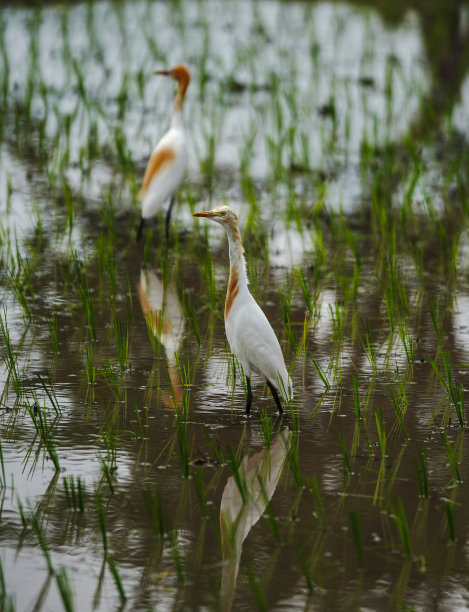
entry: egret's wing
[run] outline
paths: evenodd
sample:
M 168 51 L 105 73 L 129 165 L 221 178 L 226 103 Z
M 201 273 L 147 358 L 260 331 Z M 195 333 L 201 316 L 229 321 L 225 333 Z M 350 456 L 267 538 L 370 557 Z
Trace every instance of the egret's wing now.
M 177 130 L 170 130 L 162 139 L 153 152 L 147 165 L 143 180 L 140 196 L 142 200 L 142 214 L 145 219 L 156 213 L 158 209 L 178 188 L 183 178 L 187 163 L 187 154 L 182 135 Z
M 253 298 L 249 295 L 250 300 L 240 306 L 236 305 L 231 317 L 232 328 L 229 338 L 231 348 L 241 362 L 257 373 L 275 383 L 280 375 L 284 381 L 285 386 L 288 386 L 288 377 L 283 356 L 277 337 L 265 315 Z

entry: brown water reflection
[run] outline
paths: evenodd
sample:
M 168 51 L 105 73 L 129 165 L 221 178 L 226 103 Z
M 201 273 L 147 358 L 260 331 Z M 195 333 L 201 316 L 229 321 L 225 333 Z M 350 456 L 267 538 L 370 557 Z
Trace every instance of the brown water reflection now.
M 222 573 L 221 592 L 221 610 L 231 610 L 236 589 L 236 585 L 243 543 L 252 528 L 261 517 L 275 492 L 290 446 L 291 433 L 287 427 L 282 432 L 277 434 L 270 447 L 262 450 L 249 457 L 248 452 L 243 458 L 239 467 L 239 475 L 237 479 L 233 476 L 228 479 L 223 491 L 220 508 L 220 530 L 223 560 L 224 564 Z
M 171 397 L 164 397 L 163 401 L 167 407 L 173 409 L 180 405 L 182 397 L 181 382 L 177 366 L 177 355 L 185 329 L 185 321 L 174 281 L 165 284 L 162 275 L 153 270 L 142 269 L 138 286 L 138 293 L 142 311 L 152 332 L 165 349 L 168 371 L 171 383 L 170 387 Z

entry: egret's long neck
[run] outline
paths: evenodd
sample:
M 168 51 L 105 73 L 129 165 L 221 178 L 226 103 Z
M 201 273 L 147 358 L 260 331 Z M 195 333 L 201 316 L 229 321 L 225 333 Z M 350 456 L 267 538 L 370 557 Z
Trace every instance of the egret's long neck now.
M 232 224 L 226 227 L 229 243 L 230 272 L 225 303 L 225 318 L 227 317 L 231 309 L 233 302 L 240 290 L 248 285 L 248 280 L 246 270 L 246 266 L 239 228 L 237 224 Z
M 173 126 L 182 127 L 182 113 L 184 104 L 185 96 L 188 85 L 188 83 L 181 81 L 179 85 L 174 104 L 172 117 L 171 124 Z

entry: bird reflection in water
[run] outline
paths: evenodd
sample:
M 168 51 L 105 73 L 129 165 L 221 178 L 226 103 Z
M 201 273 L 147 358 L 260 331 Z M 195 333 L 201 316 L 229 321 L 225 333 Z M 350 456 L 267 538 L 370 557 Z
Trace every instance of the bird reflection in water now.
M 264 449 L 250 457 L 246 453 L 238 469 L 242 479 L 241 492 L 233 476 L 228 479 L 222 495 L 220 510 L 220 527 L 223 564 L 221 587 L 221 609 L 228 612 L 231 608 L 236 588 L 236 584 L 243 543 L 252 527 L 260 518 L 272 497 L 277 486 L 291 443 L 292 432 L 286 426 L 283 431 L 278 433 L 270 447 Z
M 165 282 L 160 274 L 151 269 L 141 269 L 138 293 L 142 310 L 147 320 L 147 324 L 157 339 L 165 349 L 168 370 L 171 386 L 171 392 L 163 394 L 163 403 L 167 408 L 174 409 L 180 405 L 183 396 L 176 357 L 184 332 L 184 319 L 175 284 L 172 280 Z

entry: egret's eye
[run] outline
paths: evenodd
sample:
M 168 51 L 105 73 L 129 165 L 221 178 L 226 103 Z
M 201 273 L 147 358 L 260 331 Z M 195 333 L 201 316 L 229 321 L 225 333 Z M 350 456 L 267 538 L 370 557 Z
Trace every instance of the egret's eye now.
M 226 216 L 226 211 L 221 211 L 220 214 L 220 216 Z

